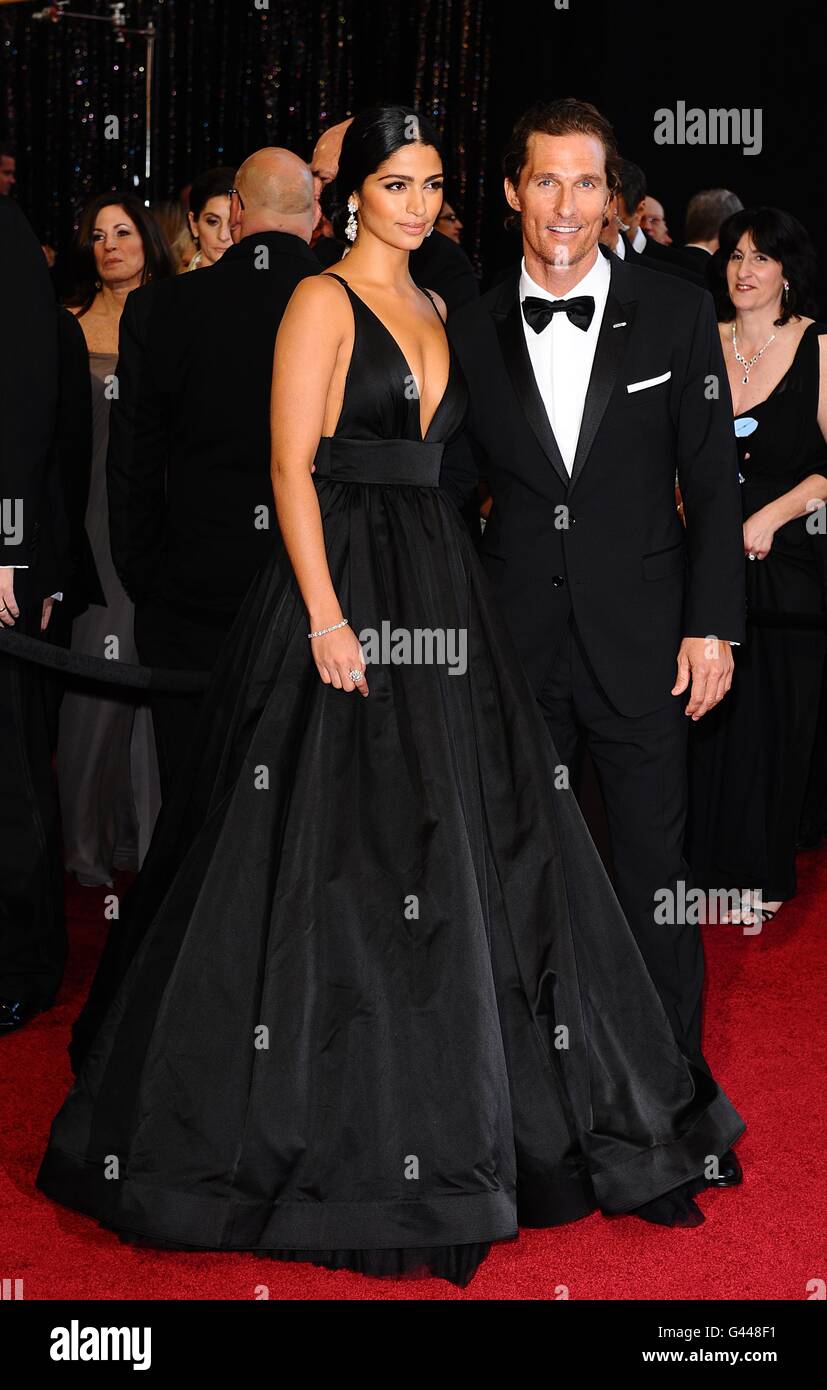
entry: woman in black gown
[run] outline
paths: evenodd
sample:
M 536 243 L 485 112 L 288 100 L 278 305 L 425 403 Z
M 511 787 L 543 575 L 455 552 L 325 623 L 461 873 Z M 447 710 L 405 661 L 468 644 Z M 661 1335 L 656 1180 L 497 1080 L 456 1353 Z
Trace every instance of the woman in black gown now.
M 827 490 L 827 326 L 808 317 L 815 258 L 806 230 L 785 212 L 768 208 L 738 212 L 722 226 L 717 259 L 720 332 L 733 400 L 742 484 L 748 616 L 747 642 L 738 654 L 730 699 L 691 731 L 692 800 L 688 856 L 699 885 L 743 893 L 741 911 L 731 915 L 740 923 L 759 929 L 796 891 L 795 850 L 819 711 L 825 652 L 825 501 Z
M 683 1058 L 570 791 L 556 788 L 556 755 L 464 527 L 438 483 L 443 444 L 461 427 L 468 390 L 446 338 L 439 307 L 410 281 L 407 256 L 434 224 L 441 202 L 441 166 L 433 130 L 405 107 L 365 111 L 346 134 L 340 172 L 356 243 L 343 268 L 308 280 L 296 290 L 277 338 L 272 406 L 274 490 L 283 538 L 254 584 L 213 675 L 192 749 L 127 905 L 123 977 L 54 1126 L 37 1183 L 49 1196 L 92 1215 L 127 1238 L 177 1246 L 246 1251 L 384 1275 L 425 1271 L 465 1285 L 493 1242 L 600 1210 L 685 1226 L 703 1219 L 689 1196 L 703 1188 L 711 1155 L 721 1156 L 744 1131 L 743 1121 L 712 1079 Z M 451 661 L 380 659 L 366 671 L 357 632 L 382 634 L 388 623 L 397 656 L 416 632 L 454 634 Z

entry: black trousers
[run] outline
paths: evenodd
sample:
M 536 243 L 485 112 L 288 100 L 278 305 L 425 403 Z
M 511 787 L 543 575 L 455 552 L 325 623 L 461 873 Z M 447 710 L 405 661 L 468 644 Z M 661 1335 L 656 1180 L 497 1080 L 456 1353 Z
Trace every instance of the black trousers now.
M 0 751 L 0 996 L 42 1006 L 50 1006 L 61 982 L 68 951 L 63 902 L 63 877 L 57 790 L 51 762 L 53 713 L 48 704 L 43 668 L 2 654 L 0 658 L 0 727 L 3 736 Z M 39 637 L 41 602 L 26 604 L 19 598 L 20 615 L 14 627 L 24 635 Z
M 211 670 L 235 615 L 204 613 L 204 617 L 156 604 L 138 604 L 135 611 L 134 633 L 137 650 L 142 664 L 162 668 L 190 670 Z M 202 699 L 201 693 L 160 693 L 149 696 L 158 760 L 162 799 L 167 797 L 191 736 Z
M 700 927 L 693 921 L 659 922 L 655 914 L 663 899 L 655 897 L 658 890 L 670 890 L 676 907 L 674 918 L 691 915 L 681 911 L 680 879 L 685 883 L 684 895 L 691 889 L 690 871 L 683 854 L 687 809 L 687 719 L 683 711 L 685 700 L 669 696 L 662 708 L 638 718 L 618 714 L 593 674 L 575 626 L 571 621 L 537 698 L 562 764 L 572 769 L 571 784 L 575 789 L 583 744 L 588 747 L 605 804 L 614 868 L 614 888 L 664 1006 L 679 1045 L 686 1056 L 708 1073 L 701 1044 L 704 961 Z

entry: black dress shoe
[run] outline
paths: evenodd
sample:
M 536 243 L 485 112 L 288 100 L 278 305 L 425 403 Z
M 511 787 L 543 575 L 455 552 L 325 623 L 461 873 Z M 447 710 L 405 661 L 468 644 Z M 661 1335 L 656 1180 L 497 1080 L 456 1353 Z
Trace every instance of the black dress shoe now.
M 702 1224 L 705 1219 L 703 1212 L 691 1198 L 697 1193 L 699 1184 L 686 1183 L 632 1210 L 628 1213 L 651 1223 L 668 1227 L 690 1228 Z
M 0 1037 L 7 1035 L 18 1029 L 42 1011 L 43 1007 L 41 1004 L 9 999 L 4 997 L 0 997 Z
M 719 1174 L 717 1178 L 707 1179 L 707 1185 L 713 1187 L 732 1187 L 740 1184 L 743 1179 L 743 1172 L 739 1160 L 733 1151 L 729 1149 L 719 1160 Z

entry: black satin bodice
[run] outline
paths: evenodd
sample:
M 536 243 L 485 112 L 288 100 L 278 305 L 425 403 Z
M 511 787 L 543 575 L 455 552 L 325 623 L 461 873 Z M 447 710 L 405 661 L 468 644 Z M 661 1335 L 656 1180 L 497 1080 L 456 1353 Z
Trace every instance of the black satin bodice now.
M 805 329 L 790 367 L 766 398 L 735 418 L 745 517 L 792 489 L 808 475 L 824 473 L 827 463 L 827 446 L 818 424 L 820 355 L 818 338 L 827 331 L 827 325 L 815 321 Z M 796 520 L 794 529 L 805 530 L 804 518 Z
M 793 489 L 808 476 L 827 474 L 827 447 L 818 422 L 820 366 L 819 337 L 827 331 L 825 324 L 816 321 L 806 327 L 789 369 L 765 399 L 735 417 L 744 519 Z M 782 617 L 802 624 L 823 627 L 827 605 L 827 548 L 822 530 L 810 530 L 810 515 L 797 517 L 777 527 L 769 555 L 760 562 L 746 562 L 747 610 L 751 621 L 776 624 Z
M 437 486 L 445 443 L 460 430 L 469 401 L 466 381 L 451 345 L 447 386 L 423 437 L 420 419 L 420 402 L 415 380 L 403 352 L 387 327 L 341 276 L 333 275 L 346 290 L 354 313 L 354 340 L 340 415 L 333 436 L 322 436 L 314 462 L 316 479 L 331 477 L 340 481 Z

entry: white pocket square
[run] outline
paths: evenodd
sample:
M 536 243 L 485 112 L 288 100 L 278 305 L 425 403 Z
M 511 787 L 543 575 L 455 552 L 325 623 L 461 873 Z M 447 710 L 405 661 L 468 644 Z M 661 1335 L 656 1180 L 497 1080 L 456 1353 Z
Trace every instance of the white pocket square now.
M 664 383 L 671 378 L 671 370 L 657 377 L 628 384 L 626 388 L 628 393 L 632 393 Z

